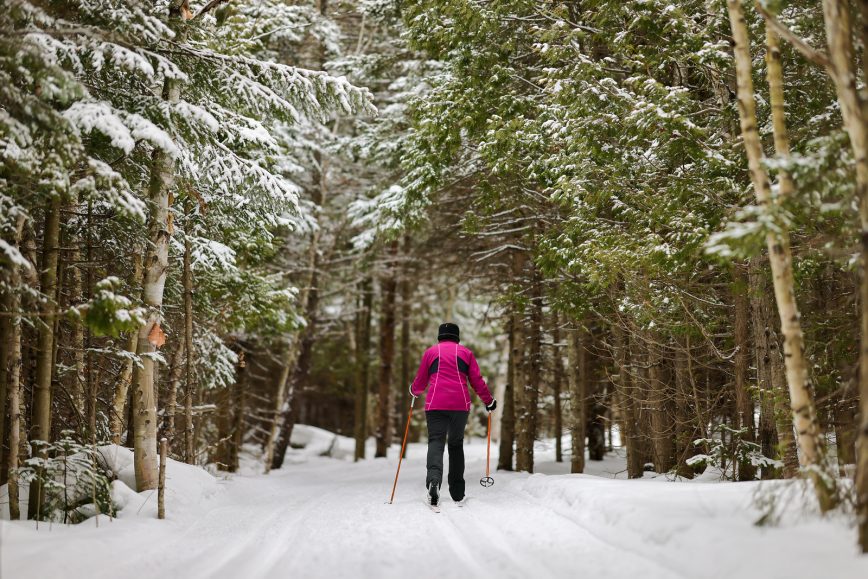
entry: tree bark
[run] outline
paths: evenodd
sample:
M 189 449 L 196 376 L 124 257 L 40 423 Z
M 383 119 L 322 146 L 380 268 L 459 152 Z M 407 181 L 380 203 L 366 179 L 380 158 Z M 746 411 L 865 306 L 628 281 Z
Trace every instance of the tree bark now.
M 619 400 L 623 417 L 622 444 L 626 447 L 627 457 L 627 469 L 629 478 L 642 478 L 644 470 L 644 454 L 640 448 L 638 433 L 638 418 L 634 398 L 631 391 L 627 358 L 627 346 L 625 334 L 617 320 L 612 326 L 613 356 L 617 372 L 615 380 L 615 387 Z
M 538 271 L 533 266 L 533 275 L 531 288 L 530 323 L 527 334 L 526 355 L 522 361 L 522 382 L 516 385 L 516 470 L 532 473 L 534 468 L 534 447 L 536 436 L 541 360 L 541 340 L 542 304 L 541 281 Z M 524 350 L 525 346 L 522 334 L 518 332 L 515 343 Z
M 734 386 L 738 423 L 734 426 L 738 429 L 746 429 L 745 433 L 741 435 L 741 439 L 750 442 L 755 442 L 754 413 L 754 407 L 752 398 L 748 390 L 748 377 L 749 327 L 750 305 L 747 293 L 748 280 L 741 266 L 736 264 L 734 274 L 733 292 L 734 304 L 734 338 L 736 350 L 734 356 Z M 737 478 L 741 481 L 753 480 L 756 474 L 755 468 L 749 460 L 740 460 L 738 466 Z
M 849 3 L 842 0 L 823 0 L 823 8 L 829 57 L 832 64 L 832 75 L 845 128 L 848 134 L 856 165 L 856 191 L 859 202 L 861 263 L 860 292 L 860 333 L 859 376 L 861 399 L 860 408 L 861 420 L 857 445 L 858 450 L 856 483 L 857 513 L 859 528 L 859 543 L 863 553 L 868 553 L 868 129 L 864 110 L 865 102 L 860 96 L 854 62 L 854 54 L 849 9 Z M 865 4 L 861 3 L 864 19 L 866 15 Z
M 777 306 L 784 338 L 785 363 L 795 425 L 797 430 L 803 465 L 810 468 L 809 475 L 813 481 L 820 508 L 824 512 L 834 507 L 837 501 L 833 478 L 825 476 L 826 462 L 810 386 L 810 378 L 804 352 L 804 343 L 799 311 L 796 302 L 789 234 L 783 227 L 779 233 L 769 230 L 766 235 Z M 734 41 L 738 103 L 741 131 L 748 160 L 749 170 L 758 205 L 770 213 L 772 200 L 768 176 L 762 164 L 762 148 L 757 127 L 748 32 L 740 0 L 726 0 Z M 768 69 L 770 86 L 781 80 L 774 78 L 775 71 Z M 775 90 L 770 90 L 773 113 L 777 104 Z M 772 122 L 777 132 L 777 123 Z M 778 183 L 783 188 L 785 181 Z
M 31 442 L 36 441 L 51 442 L 51 412 L 52 382 L 54 374 L 55 328 L 58 265 L 59 259 L 60 212 L 61 200 L 58 196 L 49 201 L 46 210 L 43 243 L 43 255 L 40 278 L 40 285 L 45 301 L 41 311 L 43 316 L 39 323 L 36 365 L 36 381 L 34 388 L 30 436 Z M 38 508 L 45 503 L 41 481 L 41 473 L 31 484 L 28 505 L 28 519 L 41 518 Z M 35 454 L 46 459 L 45 451 L 40 449 Z
M 648 338 L 649 367 L 648 372 L 649 390 L 651 407 L 650 418 L 652 433 L 653 460 L 656 472 L 661 473 L 669 472 L 675 465 L 675 454 L 673 434 L 671 427 L 673 422 L 670 408 L 671 394 L 667 385 L 662 376 L 662 358 L 656 336 L 651 333 Z
M 146 323 L 138 330 L 136 349 L 141 365 L 135 368 L 133 375 L 134 392 L 132 397 L 133 419 L 134 468 L 138 492 L 155 489 L 158 484 L 158 472 L 156 386 L 157 364 L 154 356 L 164 340 L 164 334 L 161 327 L 163 297 L 169 264 L 168 260 L 170 240 L 173 228 L 170 208 L 175 180 L 175 162 L 167 152 L 157 148 L 153 153 L 148 193 L 150 204 L 149 227 L 149 243 L 143 263 L 143 304 L 148 310 Z M 172 106 L 180 101 L 181 80 L 167 78 L 164 82 L 162 98 Z M 174 23 L 191 17 L 189 10 L 185 10 L 186 0 L 171 0 L 169 4 L 169 20 Z M 177 42 L 184 42 L 186 36 L 183 32 L 178 35 Z
M 366 278 L 361 285 L 362 295 L 357 322 L 358 326 L 357 353 L 356 366 L 357 370 L 354 414 L 355 460 L 365 459 L 365 447 L 368 431 L 367 416 L 368 406 L 370 363 L 371 315 L 373 302 L 372 279 Z
M 162 437 L 167 439 L 168 453 L 172 451 L 176 433 L 176 421 L 177 395 L 182 377 L 182 370 L 184 366 L 183 358 L 185 354 L 186 344 L 185 340 L 180 340 L 176 350 L 172 358 L 172 364 L 170 373 L 168 398 L 165 407 L 165 416 L 166 420 L 164 432 Z
M 9 293 L 15 289 L 11 287 L 6 291 L 0 291 L 0 297 L 1 303 L 0 312 L 0 485 L 6 484 L 8 471 L 6 441 L 6 407 L 9 394 L 8 390 L 9 380 L 9 358 L 11 354 L 11 317 Z M 4 281 L 8 283 L 11 276 L 7 275 Z
M 237 472 L 239 468 L 239 458 L 244 439 L 244 431 L 246 407 L 246 393 L 249 375 L 245 353 L 243 350 L 239 355 L 238 370 L 238 376 L 233 387 L 233 413 L 232 442 L 230 446 L 230 456 L 228 464 L 228 468 L 229 472 Z
M 8 409 L 9 419 L 9 445 L 6 465 L 8 469 L 7 492 L 9 503 L 10 520 L 19 520 L 20 516 L 18 471 L 20 449 L 26 438 L 22 422 L 23 398 L 21 394 L 21 379 L 22 361 L 21 334 L 20 301 L 18 292 L 21 281 L 18 265 L 12 264 L 8 269 L 9 290 L 5 297 L 6 312 L 11 316 L 5 320 L 8 333 L 1 337 L 7 342 L 4 349 L 5 353 L 3 360 L 7 398 L 0 399 L 0 407 L 8 402 L 6 410 L 0 409 L 0 414 L 4 414 Z M 22 230 L 24 223 L 23 217 L 19 217 L 16 228 L 14 243 L 16 247 L 20 244 Z
M 109 430 L 112 444 L 121 444 L 121 436 L 124 430 L 127 416 L 125 409 L 129 401 L 129 389 L 132 379 L 135 365 L 132 359 L 128 359 L 123 363 L 123 367 L 114 386 L 109 424 Z M 134 287 L 138 284 L 142 274 L 142 254 L 135 250 L 133 255 L 134 269 L 130 285 Z M 126 350 L 129 354 L 135 354 L 138 340 L 138 332 L 131 332 L 127 339 Z M 126 427 L 132 429 L 132 423 L 130 422 Z
M 72 320 L 70 347 L 73 357 L 73 371 L 69 373 L 69 388 L 73 403 L 75 413 L 80 417 L 87 416 L 88 434 L 89 439 L 95 437 L 96 409 L 95 401 L 91 401 L 86 374 L 85 329 L 81 320 Z M 78 238 L 71 235 L 67 245 L 71 246 L 68 261 L 66 266 L 70 280 L 70 305 L 74 306 L 79 305 L 84 301 L 83 288 L 83 276 L 80 268 L 81 256 Z M 72 203 L 70 207 L 74 210 L 78 204 Z
M 568 379 L 570 394 L 571 465 L 571 473 L 583 473 L 585 465 L 585 442 L 587 427 L 587 394 L 588 390 L 587 333 L 580 323 L 575 328 L 571 328 L 567 333 L 569 366 Z
M 512 305 L 510 318 L 508 324 L 508 347 L 507 378 L 502 402 L 503 406 L 501 417 L 499 445 L 498 470 L 513 471 L 515 433 L 514 394 L 517 375 L 515 340 L 518 329 L 518 319 L 514 305 Z
M 183 277 L 184 299 L 184 347 L 186 355 L 184 378 L 185 383 L 184 392 L 184 413 L 185 417 L 184 426 L 184 459 L 187 464 L 195 464 L 196 456 L 194 443 L 193 402 L 197 385 L 195 381 L 194 373 L 195 355 L 193 341 L 193 279 L 191 259 L 191 246 L 189 235 L 193 231 L 190 223 L 191 215 L 189 200 L 186 205 L 186 214 L 184 237 Z
M 400 285 L 401 301 L 401 361 L 400 408 L 399 417 L 410 407 L 410 394 L 409 390 L 412 378 L 411 373 L 410 347 L 411 339 L 411 327 L 410 323 L 411 311 L 412 289 L 410 281 L 409 261 L 410 251 L 410 235 L 405 236 L 404 250 L 405 264 L 402 271 L 402 277 Z M 404 451 L 406 457 L 406 447 Z
M 289 411 L 287 400 L 288 388 L 290 388 L 290 373 L 296 367 L 297 357 L 300 350 L 300 335 L 290 340 L 281 374 L 277 384 L 273 414 L 270 422 L 269 433 L 264 448 L 264 470 L 265 474 L 269 473 L 274 463 L 275 448 L 280 432 L 285 413 Z
M 693 468 L 687 463 L 688 459 L 695 455 L 695 448 L 693 441 L 698 438 L 696 429 L 691 418 L 692 414 L 690 401 L 692 393 L 691 382 L 687 360 L 687 352 L 683 345 L 679 344 L 676 350 L 674 362 L 676 406 L 676 432 L 675 437 L 676 459 L 676 475 L 683 478 L 692 479 L 694 475 Z
M 379 384 L 379 422 L 377 432 L 375 457 L 386 457 L 388 448 L 391 443 L 392 431 L 391 411 L 392 407 L 392 368 L 394 359 L 395 339 L 395 306 L 396 300 L 397 278 L 394 261 L 397 256 L 398 243 L 394 241 L 389 251 L 389 273 L 382 283 L 383 300 L 382 305 L 382 314 L 380 322 L 380 361 Z
M 553 368 L 552 373 L 553 382 L 554 414 L 555 454 L 555 458 L 556 462 L 563 462 L 562 445 L 562 435 L 563 431 L 561 393 L 561 387 L 563 380 L 564 371 L 560 345 L 561 335 L 557 313 L 552 312 L 552 334 L 553 338 L 552 357 Z
M 856 464 L 856 447 L 858 416 L 857 410 L 858 406 L 857 387 L 855 379 L 845 380 L 839 399 L 833 401 L 833 409 L 837 456 L 839 471 L 839 476 L 846 476 L 845 466 Z

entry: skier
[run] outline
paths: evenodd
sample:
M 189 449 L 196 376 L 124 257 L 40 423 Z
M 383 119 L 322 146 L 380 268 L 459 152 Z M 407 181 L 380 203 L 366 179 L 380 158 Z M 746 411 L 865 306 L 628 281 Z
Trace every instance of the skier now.
M 448 446 L 449 458 L 448 489 L 452 499 L 462 505 L 465 494 L 463 437 L 471 405 L 470 395 L 467 390 L 466 379 L 486 406 L 487 412 L 493 412 L 497 404 L 480 373 L 480 369 L 471 350 L 459 343 L 459 327 L 453 323 L 443 323 L 439 327 L 437 344 L 427 349 L 423 356 L 416 376 L 410 387 L 410 394 L 416 399 L 430 385 L 426 398 L 425 406 L 428 434 L 427 472 L 426 483 L 428 503 L 434 508 L 438 506 L 443 473 L 443 458 L 444 446 Z

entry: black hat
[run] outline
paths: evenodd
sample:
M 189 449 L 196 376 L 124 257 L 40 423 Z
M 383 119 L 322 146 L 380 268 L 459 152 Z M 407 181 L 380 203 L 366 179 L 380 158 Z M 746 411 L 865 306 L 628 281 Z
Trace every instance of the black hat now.
M 459 327 L 453 323 L 444 323 L 439 326 L 438 335 L 438 341 L 451 341 L 458 342 L 460 338 Z

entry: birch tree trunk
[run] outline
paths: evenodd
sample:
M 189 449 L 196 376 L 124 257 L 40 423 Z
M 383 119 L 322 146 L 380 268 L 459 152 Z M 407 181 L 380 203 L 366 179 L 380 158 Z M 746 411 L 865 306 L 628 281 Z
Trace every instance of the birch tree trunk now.
M 60 215 L 61 197 L 55 197 L 50 200 L 46 209 L 40 282 L 41 293 L 46 297 L 41 311 L 42 317 L 39 323 L 36 365 L 36 381 L 34 388 L 30 436 L 31 442 L 38 441 L 49 442 L 51 437 L 51 413 L 52 381 L 54 374 L 54 359 L 55 345 L 57 277 L 59 257 Z M 30 486 L 28 509 L 28 519 L 42 519 L 38 509 L 45 503 L 41 481 L 42 476 L 40 472 Z M 42 458 L 47 458 L 45 452 L 40 449 L 35 453 Z
M 158 464 L 156 402 L 156 351 L 164 342 L 165 336 L 160 325 L 164 290 L 169 266 L 168 262 L 169 246 L 173 226 L 169 209 L 172 201 L 172 190 L 175 184 L 174 160 L 165 150 L 157 149 L 153 154 L 148 192 L 150 208 L 149 223 L 149 243 L 143 264 L 143 303 L 148 310 L 148 316 L 145 324 L 138 330 L 136 351 L 142 365 L 135 368 L 133 375 L 134 392 L 132 397 L 134 462 L 137 492 L 158 488 Z M 183 20 L 192 18 L 186 0 L 171 0 L 169 4 L 169 20 L 176 24 Z M 162 98 L 171 106 L 179 102 L 181 90 L 180 80 L 167 78 L 164 82 Z M 178 42 L 184 42 L 186 36 L 183 32 L 178 35 Z
M 860 332 L 861 338 L 859 359 L 860 405 L 861 419 L 857 444 L 857 469 L 856 480 L 857 512 L 859 528 L 859 543 L 863 553 L 868 553 L 868 129 L 864 110 L 865 102 L 860 96 L 855 66 L 851 24 L 848 3 L 843 0 L 823 0 L 823 8 L 829 57 L 832 67 L 832 75 L 845 128 L 848 134 L 856 165 L 856 191 L 859 201 L 861 265 L 860 292 Z M 868 15 L 863 9 L 863 19 Z
M 807 361 L 805 357 L 799 310 L 796 303 L 789 235 L 785 228 L 778 233 L 769 230 L 766 235 L 776 300 L 784 338 L 785 362 L 794 420 L 799 438 L 803 466 L 809 467 L 809 475 L 813 481 L 821 510 L 826 511 L 836 504 L 834 480 L 826 476 L 825 458 L 811 392 Z M 762 165 L 762 149 L 757 127 L 748 32 L 740 0 L 726 0 L 733 35 L 740 123 L 751 179 L 759 206 L 770 212 L 772 200 L 768 176 Z M 774 78 L 774 70 L 768 69 L 770 86 L 780 81 Z M 774 110 L 777 105 L 774 88 L 771 92 L 774 126 Z
M 175 181 L 174 161 L 165 151 L 158 149 L 153 154 L 150 180 L 148 191 L 150 205 L 149 228 L 149 244 L 143 264 L 143 302 L 149 311 L 146 323 L 139 329 L 136 342 L 136 351 L 142 367 L 136 367 L 133 373 L 134 390 L 132 399 L 133 415 L 134 468 L 138 492 L 158 488 L 158 465 L 155 379 L 157 363 L 154 356 L 164 340 L 161 324 L 161 312 L 164 290 L 169 266 L 168 257 L 172 226 L 170 213 L 171 193 Z M 173 79 L 166 79 L 162 98 L 172 105 L 180 100 L 180 82 Z

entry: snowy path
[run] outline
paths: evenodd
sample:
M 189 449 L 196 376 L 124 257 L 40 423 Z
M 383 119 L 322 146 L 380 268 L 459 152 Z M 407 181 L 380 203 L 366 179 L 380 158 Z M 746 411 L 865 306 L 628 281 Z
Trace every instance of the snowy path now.
M 97 528 L 62 528 L 36 531 L 24 524 L 2 524 L 1 579 L 88 577 L 98 578 L 338 578 L 342 577 L 436 579 L 478 577 L 569 577 L 665 579 L 731 577 L 855 579 L 868 576 L 868 559 L 856 557 L 851 532 L 840 524 L 813 521 L 784 529 L 761 530 L 751 526 L 751 514 L 745 511 L 751 492 L 751 485 L 680 484 L 657 481 L 620 481 L 591 476 L 572 477 L 497 473 L 495 486 L 485 490 L 476 483 L 485 468 L 479 443 L 468 446 L 468 505 L 461 510 L 446 497 L 441 514 L 433 514 L 423 504 L 424 446 L 413 445 L 405 462 L 394 505 L 386 504 L 395 467 L 394 459 L 356 463 L 316 457 L 265 476 L 236 477 L 220 483 L 222 490 L 195 508 L 164 521 L 126 517 Z M 562 470 L 566 465 L 542 464 L 543 470 Z

